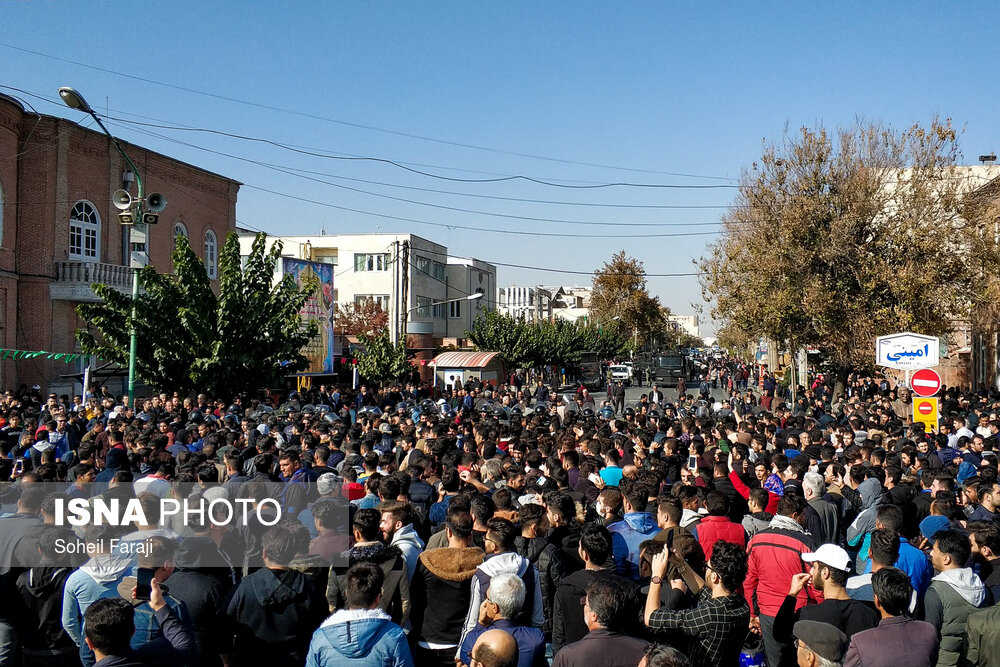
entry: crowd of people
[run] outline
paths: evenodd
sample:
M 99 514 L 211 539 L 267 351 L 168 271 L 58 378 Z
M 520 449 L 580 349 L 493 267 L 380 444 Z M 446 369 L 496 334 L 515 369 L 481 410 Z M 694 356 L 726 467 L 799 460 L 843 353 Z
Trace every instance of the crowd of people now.
M 546 387 L 468 384 L 442 397 L 416 384 L 353 391 L 335 386 L 228 401 L 160 394 L 129 404 L 104 389 L 78 398 L 9 390 L 0 401 L 0 632 L 0 665 L 257 665 L 630 666 L 931 666 L 1000 664 L 1000 484 L 998 478 L 1000 394 L 946 389 L 939 429 L 912 422 L 909 392 L 872 379 L 853 378 L 842 397 L 820 380 L 791 403 L 736 382 L 720 407 L 707 411 L 694 392 L 651 392 L 621 411 L 583 391 L 562 398 Z M 281 507 L 273 522 L 215 523 L 200 517 L 163 517 L 161 499 L 195 496 L 244 499 L 260 510 L 266 497 Z M 131 526 L 62 526 L 56 519 L 64 501 L 134 498 L 145 511 Z M 59 541 L 76 538 L 89 547 L 71 563 L 54 557 Z M 104 548 L 110 538 L 147 545 L 136 553 Z

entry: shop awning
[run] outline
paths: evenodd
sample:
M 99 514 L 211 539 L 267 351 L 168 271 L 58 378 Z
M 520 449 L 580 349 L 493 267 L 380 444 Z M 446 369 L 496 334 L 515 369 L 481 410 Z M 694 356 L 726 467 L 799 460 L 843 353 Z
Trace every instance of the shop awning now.
M 496 357 L 501 354 L 497 352 L 463 352 L 454 351 L 442 353 L 436 356 L 430 363 L 437 368 L 481 368 L 486 366 Z

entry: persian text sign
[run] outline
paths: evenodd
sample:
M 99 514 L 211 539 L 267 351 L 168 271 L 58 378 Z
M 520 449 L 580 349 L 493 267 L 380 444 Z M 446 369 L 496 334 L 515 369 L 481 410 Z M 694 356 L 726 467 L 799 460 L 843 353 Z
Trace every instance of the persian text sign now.
M 893 335 L 878 337 L 876 348 L 877 365 L 904 370 L 939 366 L 939 338 L 912 333 L 905 332 Z

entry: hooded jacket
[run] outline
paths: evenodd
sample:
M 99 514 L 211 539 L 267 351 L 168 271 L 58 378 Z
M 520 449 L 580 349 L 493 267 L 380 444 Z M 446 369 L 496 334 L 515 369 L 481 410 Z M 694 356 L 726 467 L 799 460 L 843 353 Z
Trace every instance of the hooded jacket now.
M 381 609 L 343 609 L 336 612 L 323 622 L 313 635 L 305 663 L 306 667 L 339 667 L 343 665 L 355 665 L 361 667 L 412 667 L 414 663 L 408 647 L 406 637 L 399 625 L 395 625 Z
M 484 552 L 476 547 L 446 547 L 424 551 L 419 557 L 410 590 L 412 605 L 411 622 L 413 635 L 417 640 L 430 643 L 457 646 L 462 635 L 463 626 L 471 600 L 471 581 L 478 566 L 483 563 Z
M 236 658 L 235 664 L 257 664 L 275 667 L 300 667 L 305 661 L 312 630 L 321 623 L 327 612 L 321 592 L 316 590 L 307 576 L 295 570 L 274 570 L 263 568 L 245 577 L 237 588 L 229 604 L 226 616 L 235 637 L 234 654 Z
M 653 537 L 659 530 L 653 515 L 647 512 L 633 512 L 625 514 L 623 520 L 607 526 L 612 535 L 612 554 L 615 564 L 616 574 L 634 581 L 639 581 L 639 545 L 644 541 Z
M 525 558 L 516 553 L 507 552 L 486 556 L 482 564 L 477 567 L 471 583 L 471 597 L 459 644 L 464 640 L 466 634 L 474 628 L 478 622 L 479 608 L 485 598 L 492 577 L 500 574 L 509 573 L 515 574 L 525 582 L 526 593 L 524 606 L 517 618 L 513 619 L 516 625 L 542 628 L 544 621 L 543 605 L 537 569 Z
M 20 574 L 16 581 L 17 598 L 15 607 L 17 619 L 21 621 L 18 625 L 18 641 L 24 653 L 37 659 L 43 656 L 52 656 L 68 653 L 76 654 L 78 648 L 63 627 L 61 620 L 64 586 L 72 571 L 69 567 L 47 566 L 32 568 Z
M 769 527 L 770 523 L 774 515 L 765 511 L 745 515 L 742 521 L 742 525 L 747 533 L 747 539 L 752 538 L 756 533 Z
M 131 569 L 132 562 L 130 557 L 113 554 L 92 557 L 78 570 L 69 575 L 64 585 L 62 608 L 62 624 L 67 633 L 77 646 L 83 645 L 82 623 L 84 614 L 89 606 L 97 599 L 117 596 L 117 586 Z
M 340 586 L 340 579 L 350 566 L 358 562 L 371 562 L 382 568 L 384 579 L 381 599 L 379 608 L 389 614 L 393 622 L 401 626 L 406 624 L 410 614 L 411 606 L 410 587 L 406 572 L 406 563 L 399 549 L 394 546 L 386 546 L 378 542 L 368 544 L 356 545 L 348 551 L 348 567 L 336 567 L 331 569 L 326 592 L 327 601 L 331 610 L 338 610 L 346 605 Z
M 876 515 L 877 507 L 889 501 L 888 496 L 878 479 L 870 478 L 861 483 L 858 487 L 862 505 L 861 511 L 847 530 L 847 541 L 850 546 L 862 545 L 856 560 L 856 572 L 864 571 L 864 562 L 867 557 L 870 538 L 870 533 L 876 529 Z
M 545 620 L 542 628 L 547 637 L 551 636 L 552 607 L 556 590 L 566 572 L 564 566 L 562 551 L 545 537 L 541 536 L 530 538 L 520 536 L 515 539 L 515 551 L 535 565 L 538 572 Z
M 219 566 L 223 558 L 215 544 L 209 537 L 188 537 L 176 553 L 177 568 L 169 579 L 170 595 L 184 603 L 189 614 L 195 643 L 200 660 L 199 664 L 205 666 L 219 664 L 218 654 L 225 648 L 218 644 L 219 637 L 216 631 L 218 618 L 225 610 L 225 600 L 233 586 L 234 579 L 232 569 Z
M 412 524 L 407 524 L 394 533 L 389 545 L 398 548 L 406 562 L 407 579 L 411 581 L 417 564 L 417 560 L 421 552 L 424 548 L 424 543 L 417 534 Z
M 958 568 L 942 572 L 933 578 L 925 597 L 925 620 L 930 623 L 938 630 L 941 640 L 937 663 L 939 667 L 958 665 L 967 621 L 970 614 L 985 604 L 987 599 L 985 586 L 976 574 L 969 568 Z

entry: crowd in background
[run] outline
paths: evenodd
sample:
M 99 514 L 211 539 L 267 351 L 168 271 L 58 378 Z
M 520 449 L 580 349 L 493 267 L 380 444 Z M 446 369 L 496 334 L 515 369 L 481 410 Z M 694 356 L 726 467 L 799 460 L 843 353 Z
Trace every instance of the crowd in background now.
M 872 378 L 851 378 L 843 397 L 819 378 L 793 402 L 779 398 L 773 376 L 736 378 L 731 365 L 726 400 L 707 407 L 697 387 L 649 391 L 628 407 L 592 397 L 584 388 L 563 396 L 541 382 L 496 386 L 473 382 L 439 397 L 429 386 L 409 384 L 356 391 L 334 386 L 225 401 L 160 393 L 129 405 L 103 388 L 75 398 L 8 390 L 0 405 L 0 533 L 0 665 L 521 665 L 739 665 L 741 659 L 771 665 L 990 665 L 1000 663 L 1000 527 L 997 522 L 1000 395 L 947 389 L 942 396 L 940 429 L 912 422 L 909 392 Z M 280 520 L 217 526 L 209 521 L 160 517 L 160 499 L 201 495 L 280 503 Z M 146 523 L 119 528 L 92 525 L 75 531 L 56 524 L 54 508 L 64 499 L 137 498 Z M 58 540 L 77 538 L 98 546 L 112 538 L 151 545 L 145 554 L 95 550 L 70 563 L 52 557 Z

